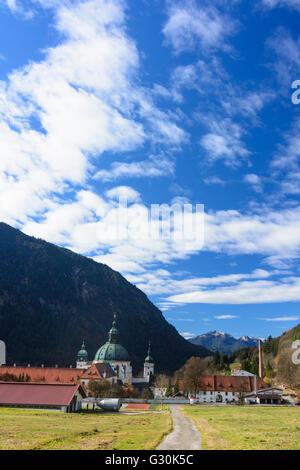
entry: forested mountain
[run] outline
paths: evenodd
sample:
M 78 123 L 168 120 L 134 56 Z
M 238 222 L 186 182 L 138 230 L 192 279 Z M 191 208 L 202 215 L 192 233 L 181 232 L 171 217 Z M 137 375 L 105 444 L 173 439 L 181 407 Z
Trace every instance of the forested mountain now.
M 177 369 L 191 356 L 203 356 L 208 354 L 207 349 L 188 343 L 164 318 L 160 310 L 153 305 L 144 293 L 126 280 L 122 275 L 103 264 L 98 263 L 89 258 L 76 254 L 71 251 L 26 235 L 4 223 L 0 223 L 0 338 L 6 342 L 8 362 L 68 366 L 75 363 L 76 355 L 84 337 L 89 359 L 93 359 L 96 351 L 107 339 L 107 334 L 112 322 L 113 312 L 117 313 L 122 343 L 131 356 L 135 371 L 141 367 L 147 352 L 148 339 L 152 341 L 152 355 L 155 359 L 156 370 L 171 372 Z
M 273 381 L 279 384 L 300 389 L 300 366 L 299 362 L 300 358 L 300 323 L 299 325 L 287 331 L 279 337 L 275 338 L 270 337 L 264 342 L 263 349 L 263 357 L 264 371 L 266 376 L 271 382 Z M 294 343 L 299 340 L 298 344 Z

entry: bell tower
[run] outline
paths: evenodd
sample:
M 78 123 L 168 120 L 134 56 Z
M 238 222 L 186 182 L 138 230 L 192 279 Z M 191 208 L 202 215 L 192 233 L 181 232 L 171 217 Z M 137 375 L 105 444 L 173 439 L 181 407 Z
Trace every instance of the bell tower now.
M 154 375 L 154 361 L 151 355 L 151 343 L 149 340 L 148 349 L 148 353 L 146 359 L 145 357 L 144 366 L 144 379 L 146 382 L 150 382 L 151 376 Z
M 77 358 L 76 367 L 79 369 L 86 369 L 89 367 L 88 360 L 88 353 L 85 348 L 85 344 L 84 339 L 81 348 L 78 352 L 77 354 Z

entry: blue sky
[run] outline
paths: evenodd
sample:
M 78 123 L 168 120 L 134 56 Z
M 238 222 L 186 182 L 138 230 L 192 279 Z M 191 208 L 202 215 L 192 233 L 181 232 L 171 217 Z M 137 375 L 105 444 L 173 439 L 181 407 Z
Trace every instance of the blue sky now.
M 300 78 L 300 0 L 207 1 L 37 0 L 28 1 L 0 0 L 0 219 L 30 234 L 79 252 L 111 266 L 144 291 L 162 310 L 166 318 L 186 337 L 216 329 L 238 336 L 276 336 L 300 322 L 300 276 L 299 271 L 300 237 L 300 106 L 292 102 L 292 82 Z M 152 204 L 204 204 L 204 242 L 133 236 L 132 229 Z M 126 239 L 106 235 L 113 232 L 120 213 L 119 198 L 128 200 L 129 235 Z

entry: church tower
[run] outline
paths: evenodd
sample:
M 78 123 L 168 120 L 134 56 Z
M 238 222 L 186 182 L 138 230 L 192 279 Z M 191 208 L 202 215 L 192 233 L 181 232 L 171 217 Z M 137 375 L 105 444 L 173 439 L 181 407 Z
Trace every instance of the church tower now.
M 77 354 L 77 358 L 76 367 L 79 369 L 86 369 L 89 367 L 88 360 L 88 353 L 85 349 L 85 344 L 83 339 L 83 342 L 80 350 L 79 350 Z
M 154 361 L 152 357 L 151 356 L 151 344 L 149 340 L 148 350 L 148 354 L 144 362 L 144 378 L 146 382 L 149 382 L 151 378 L 152 375 L 154 375 Z

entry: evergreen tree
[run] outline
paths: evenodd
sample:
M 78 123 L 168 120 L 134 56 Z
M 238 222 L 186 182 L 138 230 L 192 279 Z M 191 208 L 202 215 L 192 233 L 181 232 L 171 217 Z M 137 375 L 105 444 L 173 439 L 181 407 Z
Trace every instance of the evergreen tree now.
M 220 365 L 220 355 L 219 351 L 215 351 L 213 357 L 213 364 L 215 367 L 219 367 Z

